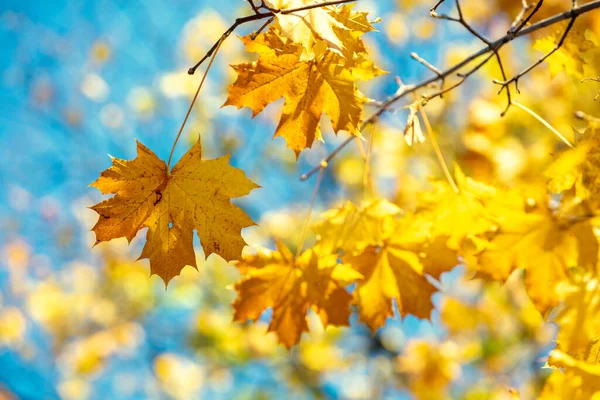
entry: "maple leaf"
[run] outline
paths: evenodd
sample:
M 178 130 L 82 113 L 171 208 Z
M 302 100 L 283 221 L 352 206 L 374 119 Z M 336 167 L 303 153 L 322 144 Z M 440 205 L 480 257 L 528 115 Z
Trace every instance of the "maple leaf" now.
M 437 289 L 424 277 L 424 269 L 417 254 L 410 249 L 404 247 L 397 236 L 379 246 L 371 245 L 358 254 L 344 257 L 345 261 L 365 277 L 358 281 L 356 295 L 360 320 L 366 323 L 373 332 L 383 326 L 388 317 L 393 316 L 392 302 L 395 298 L 401 315 L 412 314 L 420 318 L 429 318 L 433 305 L 430 298 Z
M 431 297 L 436 288 L 426 279 L 425 273 L 437 279 L 444 272 L 448 271 L 458 264 L 457 252 L 447 247 L 448 236 L 431 237 L 432 224 L 431 220 L 420 215 L 411 214 L 402 216 L 402 209 L 384 199 L 375 199 L 359 207 L 348 202 L 324 214 L 324 219 L 314 227 L 318 239 L 317 246 L 334 253 L 339 252 L 343 261 L 365 276 L 358 280 L 355 295 L 359 308 L 359 317 L 374 331 L 383 326 L 387 318 L 393 315 L 392 302 L 395 298 L 402 315 L 413 314 L 422 318 L 428 318 L 432 308 Z
M 369 228 L 373 232 L 380 232 L 380 241 L 349 253 L 341 258 L 364 276 L 358 280 L 355 295 L 359 310 L 359 319 L 365 322 L 373 332 L 384 325 L 387 318 L 393 316 L 392 303 L 395 299 L 400 315 L 412 314 L 420 318 L 429 318 L 433 305 L 430 297 L 437 290 L 425 277 L 426 272 L 436 277 L 458 263 L 456 262 L 444 270 L 428 259 L 427 244 L 423 240 L 429 236 L 430 224 L 424 219 L 403 217 L 400 221 L 392 222 L 388 217 L 370 222 L 379 225 L 379 229 Z
M 582 55 L 594 47 L 594 43 L 586 38 L 584 33 L 573 29 L 566 38 L 558 50 L 557 50 L 545 61 L 548 63 L 551 76 L 553 77 L 564 70 L 569 75 L 579 79 L 583 78 L 583 67 L 585 62 Z M 534 49 L 547 53 L 555 49 L 562 35 L 563 31 L 556 31 L 556 32 L 543 38 L 536 40 L 533 45 Z
M 347 326 L 350 314 L 349 305 L 352 297 L 343 287 L 362 276 L 344 264 L 339 264 L 335 255 L 320 255 L 318 249 L 305 250 L 297 259 L 283 243 L 277 241 L 277 251 L 261 250 L 258 254 L 245 257 L 236 265 L 245 278 L 234 286 L 239 296 L 233 304 L 234 312 L 234 320 L 242 322 L 249 320 L 256 321 L 266 308 L 272 307 L 273 315 L 268 330 L 275 332 L 283 345 L 290 348 L 299 341 L 302 333 L 308 330 L 306 315 L 310 308 L 319 316 L 324 326 L 330 325 Z
M 303 61 L 301 57 L 302 49 L 300 45 L 286 41 L 277 35 L 276 28 L 272 28 L 254 40 L 248 36 L 241 38 L 249 51 L 260 54 L 258 61 L 233 66 L 238 75 L 237 79 L 229 88 L 229 95 L 224 105 L 232 105 L 238 107 L 249 107 L 253 112 L 253 117 L 260 113 L 267 105 L 281 98 L 285 99 L 281 118 L 275 132 L 275 137 L 284 136 L 289 148 L 293 149 L 298 157 L 301 150 L 311 146 L 315 139 L 322 140 L 320 125 L 321 115 L 326 114 L 330 118 L 334 132 L 344 130 L 353 135 L 359 135 L 359 127 L 362 116 L 362 107 L 367 99 L 356 87 L 356 80 L 369 78 L 365 72 L 357 72 L 366 65 L 362 61 L 353 75 L 352 64 L 346 65 L 342 57 L 330 51 L 324 51 L 317 58 Z M 380 73 L 374 70 L 371 76 Z
M 514 192 L 504 193 L 486 203 L 491 212 L 496 218 L 499 228 L 494 236 L 478 258 L 478 269 L 496 279 L 505 280 L 515 268 L 525 269 L 525 284 L 530 297 L 538 309 L 543 312 L 558 304 L 560 298 L 556 291 L 556 285 L 566 279 L 569 267 L 587 267 L 596 265 L 598 253 L 598 244 L 589 218 L 580 218 L 576 216 L 563 215 L 550 208 L 548 199 L 544 196 L 538 201 L 532 198 L 524 198 Z
M 113 165 L 108 169 L 92 184 L 104 194 L 116 195 L 91 207 L 101 216 L 93 228 L 97 243 L 125 236 L 130 243 L 142 227 L 148 227 L 145 245 L 140 258 L 150 258 L 151 273 L 159 275 L 167 283 L 187 265 L 197 267 L 193 245 L 193 230 L 197 231 L 206 256 L 215 253 L 227 260 L 238 259 L 245 244 L 240 233 L 241 229 L 255 224 L 244 212 L 231 203 L 230 199 L 246 195 L 253 189 L 259 187 L 247 178 L 244 172 L 228 165 L 229 155 L 211 160 L 202 160 L 200 139 L 168 173 L 166 163 L 141 143 L 137 141 L 137 157 L 131 161 L 112 158 Z
M 554 350 L 548 362 L 560 369 L 554 371 L 547 381 L 538 399 L 547 400 L 558 400 L 570 398 L 575 399 L 595 399 L 600 391 L 600 365 L 587 363 L 570 356 L 564 352 Z

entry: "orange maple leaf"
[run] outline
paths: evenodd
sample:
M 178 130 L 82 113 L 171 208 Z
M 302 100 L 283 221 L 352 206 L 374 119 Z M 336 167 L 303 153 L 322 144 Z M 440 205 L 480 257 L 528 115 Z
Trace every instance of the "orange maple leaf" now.
M 246 277 L 234 286 L 239 295 L 234 304 L 234 320 L 244 322 L 248 320 L 257 320 L 266 308 L 273 307 L 273 316 L 269 326 L 269 331 L 274 331 L 282 344 L 288 348 L 299 342 L 302 332 L 308 331 L 306 316 L 309 308 L 316 312 L 324 326 L 329 325 L 345 326 L 349 325 L 350 310 L 349 306 L 352 296 L 344 289 L 344 285 L 362 276 L 344 264 L 338 264 L 336 255 L 319 256 L 314 249 L 307 250 L 297 259 L 283 243 L 277 242 L 277 251 L 262 250 L 256 255 L 246 257 L 236 265 Z
M 241 38 L 249 51 L 261 54 L 257 62 L 233 65 L 238 75 L 237 80 L 229 88 L 229 95 L 224 105 L 233 105 L 239 108 L 248 107 L 253 110 L 253 116 L 257 115 L 269 104 L 281 98 L 285 99 L 281 118 L 274 137 L 283 136 L 286 140 L 288 147 L 295 150 L 297 157 L 302 149 L 312 146 L 315 139 L 322 140 L 320 121 L 324 113 L 330 117 L 334 131 L 346 130 L 353 135 L 358 135 L 362 116 L 362 106 L 368 100 L 357 88 L 355 82 L 360 79 L 369 79 L 383 72 L 363 58 L 347 61 L 340 55 L 328 50 L 323 51 L 316 59 L 302 60 L 303 46 L 279 37 L 275 28 L 271 28 L 268 32 L 253 40 L 249 36 Z
M 240 234 L 242 228 L 254 225 L 253 221 L 241 210 L 230 202 L 231 198 L 247 195 L 253 189 L 259 187 L 247 178 L 244 172 L 228 165 L 229 155 L 212 160 L 202 160 L 200 140 L 195 144 L 168 173 L 166 163 L 141 143 L 137 142 L 137 158 L 130 161 L 113 158 L 113 165 L 108 169 L 91 185 L 97 188 L 104 194 L 117 194 L 91 208 L 101 216 L 93 229 L 96 235 L 97 243 L 125 236 L 130 243 L 142 227 L 148 227 L 146 242 L 140 258 L 150 258 L 151 273 L 158 275 L 167 283 L 187 265 L 197 267 L 193 245 L 193 230 L 197 231 L 206 256 L 215 253 L 228 260 L 239 258 L 245 243 Z

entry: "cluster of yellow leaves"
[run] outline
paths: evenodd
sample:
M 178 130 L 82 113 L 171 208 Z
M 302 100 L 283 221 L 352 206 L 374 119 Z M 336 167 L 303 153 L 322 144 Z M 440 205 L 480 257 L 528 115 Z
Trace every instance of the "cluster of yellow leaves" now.
M 360 135 L 360 125 L 362 117 L 362 108 L 367 99 L 357 88 L 356 81 L 371 79 L 382 73 L 369 59 L 361 35 L 373 30 L 366 13 L 352 11 L 352 5 L 329 9 L 314 9 L 308 12 L 308 16 L 298 16 L 294 14 L 278 15 L 278 21 L 268 31 L 253 39 L 251 35 L 242 38 L 247 51 L 259 54 L 258 61 L 233 66 L 239 77 L 229 88 L 229 97 L 224 104 L 251 108 L 254 117 L 269 104 L 281 98 L 285 99 L 281 117 L 275 135 L 285 137 L 288 146 L 298 154 L 305 148 L 311 147 L 315 139 L 322 140 L 320 120 L 324 113 L 329 117 L 335 132 L 343 130 L 353 135 Z M 289 1 L 284 3 L 306 3 L 303 1 Z
M 245 257 L 237 266 L 245 277 L 236 287 L 239 297 L 234 304 L 236 321 L 256 320 L 267 307 L 273 307 L 273 319 L 269 328 L 278 334 L 280 341 L 289 347 L 299 341 L 301 333 L 307 330 L 306 317 L 307 309 L 312 308 L 321 318 L 323 325 L 348 325 L 351 304 L 357 304 L 359 318 L 374 332 L 385 324 L 387 318 L 394 315 L 394 301 L 401 315 L 411 314 L 428 319 L 433 308 L 431 297 L 436 290 L 434 285 L 426 278 L 426 274 L 434 278 L 458 264 L 455 253 L 449 251 L 440 253 L 438 243 L 428 240 L 432 225 L 426 219 L 401 217 L 401 209 L 385 200 L 374 200 L 360 207 L 348 203 L 327 213 L 323 221 L 314 228 L 318 238 L 317 244 L 297 258 L 283 245 L 278 243 L 278 252 L 262 251 L 257 255 Z M 354 281 L 357 285 L 351 296 L 344 288 Z
M 531 197 L 526 198 L 514 193 L 506 193 L 488 202 L 487 206 L 498 225 L 498 229 L 485 246 L 485 250 L 478 255 L 477 269 L 495 279 L 505 280 L 514 269 L 518 268 L 526 270 L 525 281 L 529 295 L 541 311 L 545 312 L 559 303 L 560 298 L 555 289 L 557 284 L 565 280 L 571 267 L 595 267 L 597 260 L 598 244 L 588 217 L 580 218 L 550 207 L 550 199 L 544 196 L 538 201 Z

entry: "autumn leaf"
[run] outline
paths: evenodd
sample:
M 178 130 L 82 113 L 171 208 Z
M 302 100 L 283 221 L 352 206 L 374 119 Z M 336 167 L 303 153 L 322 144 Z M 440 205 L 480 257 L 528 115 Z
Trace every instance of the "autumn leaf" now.
M 284 136 L 289 148 L 293 149 L 297 156 L 303 148 L 311 147 L 315 139 L 322 140 L 320 121 L 323 114 L 327 114 L 331 121 L 335 133 L 343 129 L 353 135 L 360 135 L 359 128 L 362 116 L 362 107 L 367 99 L 356 87 L 356 81 L 365 78 L 370 79 L 364 71 L 356 76 L 352 71 L 353 62 L 348 67 L 341 56 L 327 50 L 314 59 L 304 61 L 301 57 L 303 49 L 300 45 L 285 40 L 278 35 L 274 27 L 254 40 L 248 36 L 242 38 L 248 51 L 257 52 L 260 56 L 256 62 L 232 66 L 238 74 L 237 80 L 229 88 L 229 96 L 224 105 L 233 105 L 239 108 L 248 106 L 253 112 L 253 116 L 257 115 L 269 104 L 283 97 L 285 99 L 281 118 L 275 132 L 275 137 Z M 371 77 L 378 73 L 373 65 Z M 365 68 L 364 62 L 360 62 L 360 68 Z
M 92 185 L 105 194 L 115 194 L 115 196 L 92 207 L 100 216 L 93 229 L 97 243 L 125 236 L 130 243 L 140 229 L 147 227 L 146 243 L 139 258 L 150 258 L 151 273 L 159 275 L 167 284 L 185 265 L 197 266 L 193 246 L 193 230 L 197 231 L 206 256 L 215 253 L 227 260 L 239 258 L 245 243 L 240 234 L 241 229 L 255 224 L 244 212 L 231 203 L 230 199 L 246 195 L 253 189 L 259 187 L 248 179 L 242 171 L 228 165 L 229 155 L 212 160 L 202 160 L 200 139 L 168 173 L 166 163 L 141 143 L 137 142 L 137 157 L 131 161 L 112 158 L 113 164 Z
M 540 200 L 522 197 L 514 193 L 503 193 L 486 204 L 490 211 L 496 218 L 499 228 L 482 253 L 478 256 L 478 269 L 496 279 L 505 280 L 515 268 L 525 269 L 525 284 L 529 295 L 540 311 L 544 312 L 557 305 L 560 299 L 556 291 L 556 285 L 566 279 L 569 267 L 586 267 L 595 266 L 597 261 L 598 245 L 589 218 L 582 218 L 575 216 L 563 215 L 550 208 L 549 200 L 542 196 Z
M 245 278 L 234 286 L 239 296 L 233 304 L 234 312 L 234 320 L 242 322 L 249 320 L 256 321 L 267 307 L 273 308 L 273 315 L 268 330 L 275 332 L 283 345 L 289 348 L 299 341 L 302 333 L 309 330 L 306 318 L 309 308 L 319 316 L 324 326 L 330 325 L 345 326 L 349 325 L 351 295 L 343 288 L 347 285 L 362 276 L 346 265 L 338 263 L 337 256 L 330 254 L 320 255 L 318 250 L 312 249 L 306 250 L 297 259 L 283 243 L 277 241 L 277 251 L 261 250 L 258 254 L 245 257 L 236 265 Z
M 317 234 L 317 245 L 327 251 L 340 254 L 343 261 L 362 274 L 364 278 L 358 279 L 355 294 L 360 320 L 366 322 L 373 332 L 383 326 L 388 317 L 393 316 L 392 301 L 395 300 L 402 315 L 412 314 L 422 318 L 428 318 L 432 309 L 431 296 L 437 289 L 426 279 L 425 273 L 437 279 L 444 272 L 448 271 L 458 264 L 457 252 L 447 247 L 448 236 L 432 237 L 431 233 L 433 225 L 431 220 L 420 215 L 403 213 L 397 206 L 384 199 L 373 199 L 360 207 L 348 202 L 337 208 L 326 212 L 323 219 L 313 228 Z
M 584 69 L 583 67 L 585 62 L 582 55 L 594 47 L 594 42 L 587 40 L 584 33 L 573 29 L 569 34 L 562 44 L 546 61 L 548 63 L 551 76 L 553 77 L 564 70 L 569 75 L 580 80 L 583 76 Z M 533 48 L 546 54 L 554 50 L 558 44 L 564 31 L 564 29 L 537 40 L 533 43 Z
M 393 316 L 392 301 L 396 301 L 397 307 L 401 315 L 412 314 L 420 318 L 429 318 L 433 305 L 431 298 L 436 289 L 426 278 L 424 274 L 429 273 L 437 278 L 443 271 L 434 263 L 427 262 L 427 253 L 423 252 L 427 245 L 422 239 L 427 238 L 430 226 L 425 220 L 404 218 L 392 224 L 387 219 L 380 242 L 371 244 L 364 248 L 347 254 L 342 259 L 364 276 L 358 280 L 355 295 L 358 306 L 360 320 L 365 322 L 373 332 L 383 326 L 388 317 Z M 456 266 L 457 261 L 449 267 Z

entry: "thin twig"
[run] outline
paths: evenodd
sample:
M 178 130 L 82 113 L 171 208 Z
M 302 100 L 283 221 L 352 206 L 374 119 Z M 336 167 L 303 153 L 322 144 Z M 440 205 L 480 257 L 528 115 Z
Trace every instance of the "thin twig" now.
M 334 158 L 346 145 L 353 141 L 356 136 L 351 135 L 347 138 L 335 149 L 323 160 L 321 162 L 319 166 L 317 166 L 307 173 L 301 176 L 301 180 L 304 181 L 317 172 L 321 169 L 321 165 L 325 162 L 326 166 L 330 160 Z
M 441 71 L 436 67 L 421 57 L 416 53 L 411 51 L 410 56 L 417 61 L 436 74 L 440 80 L 440 89 L 444 90 L 445 78 L 444 76 L 443 76 Z
M 321 162 L 319 174 L 316 182 L 311 201 L 310 205 L 303 227 L 299 244 L 296 253 L 296 258 L 300 257 L 306 237 L 311 216 L 312 212 L 318 192 L 323 176 L 324 172 L 327 167 L 327 162 Z
M 600 82 L 600 77 L 595 77 L 597 78 L 583 78 L 581 81 L 581 83 L 588 81 L 591 81 Z M 594 102 L 595 101 L 599 98 L 600 98 L 600 92 L 599 90 L 597 94 L 594 98 Z
M 491 48 L 497 61 L 503 80 L 506 81 L 507 79 L 505 69 L 497 48 L 491 46 L 491 42 L 478 32 L 468 23 L 464 17 L 460 3 L 460 0 L 456 0 L 456 6 L 458 14 L 458 18 L 451 19 L 451 20 L 459 23 L 468 31 L 482 42 Z M 512 98 L 509 86 L 507 85 L 502 88 L 502 90 L 506 89 L 507 99 L 507 106 L 500 115 L 504 116 L 510 107 Z
M 260 13 L 259 9 L 260 8 L 255 5 L 253 0 L 247 0 L 252 9 L 255 13 L 255 14 L 259 14 Z
M 372 197 L 374 194 L 374 188 L 373 181 L 371 173 L 371 163 L 373 146 L 374 138 L 376 131 L 377 124 L 376 123 L 371 126 L 371 133 L 369 137 L 367 151 L 364 160 L 365 165 L 363 177 L 363 198 L 366 199 L 366 193 L 368 188 Z
M 511 35 L 515 35 L 531 20 L 534 15 L 538 12 L 542 5 L 544 0 L 538 0 L 533 10 L 527 17 L 523 18 L 524 14 L 532 7 L 529 5 L 525 5 L 521 13 L 517 18 L 507 33 L 507 34 Z
M 187 112 L 180 128 L 174 142 L 168 159 L 167 172 L 170 176 L 170 167 L 174 151 L 189 117 L 201 89 L 202 88 L 206 78 L 221 45 L 224 39 L 222 37 L 217 44 L 216 48 L 205 71 L 203 76 L 192 100 L 190 104 Z
M 254 40 L 255 40 L 262 31 L 273 21 L 275 17 L 274 16 L 270 18 L 269 18 L 260 28 L 253 33 L 252 32 L 251 39 Z
M 562 141 L 568 146 L 572 148 L 574 147 L 572 143 L 567 139 L 557 130 L 548 122 L 539 115 L 529 108 L 522 104 L 516 101 L 513 101 L 513 105 L 523 110 L 532 116 L 540 122 L 547 128 L 552 132 Z

